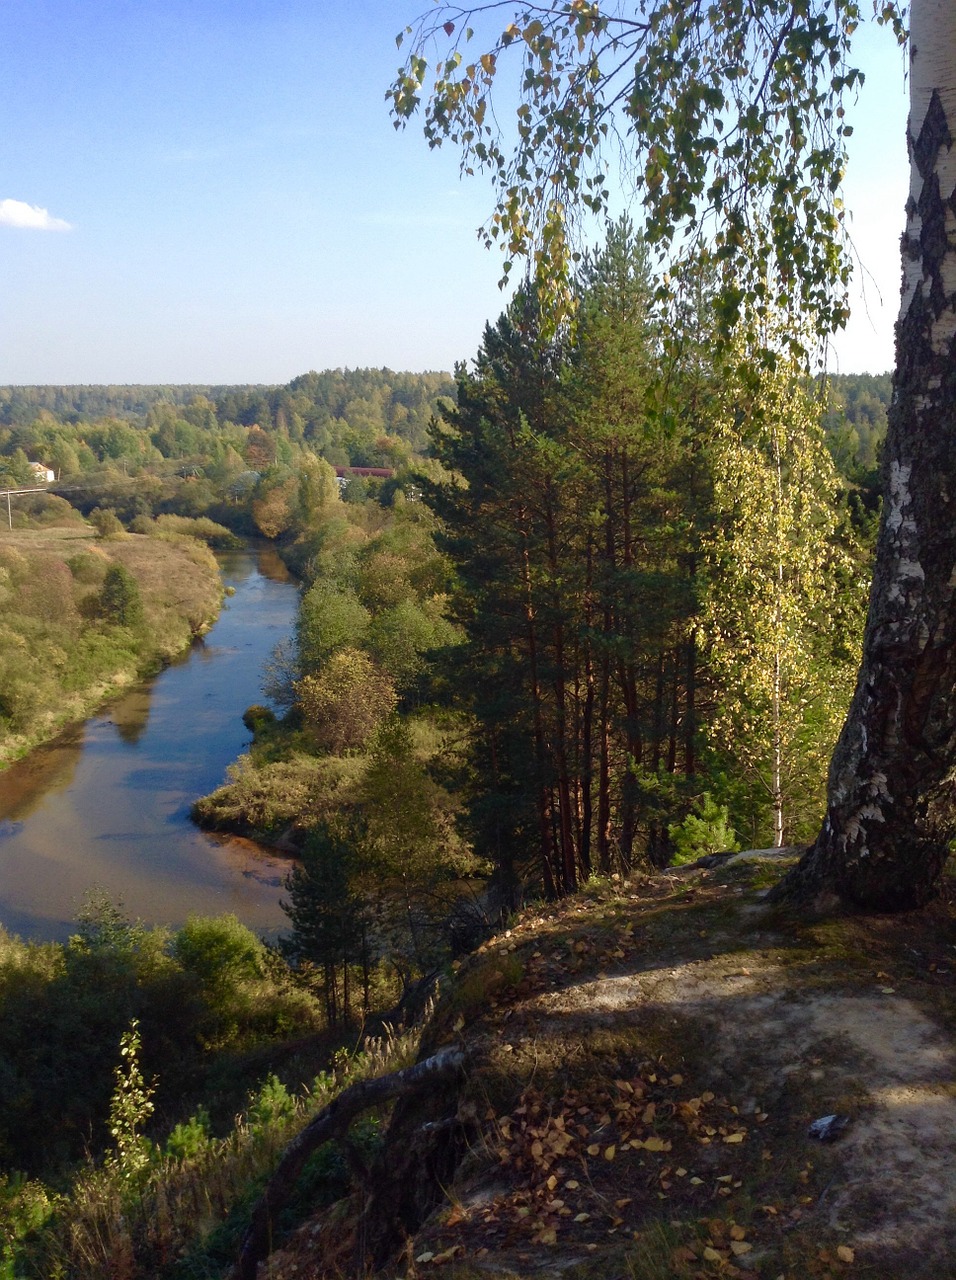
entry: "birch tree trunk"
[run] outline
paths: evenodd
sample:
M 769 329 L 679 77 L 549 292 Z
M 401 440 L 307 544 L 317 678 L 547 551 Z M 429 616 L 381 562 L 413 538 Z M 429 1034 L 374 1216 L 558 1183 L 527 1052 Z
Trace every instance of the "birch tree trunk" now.
M 897 364 L 884 460 L 884 508 L 861 668 L 851 709 L 830 765 L 827 814 L 816 844 L 778 888 L 775 898 L 822 901 L 831 896 L 871 909 L 896 910 L 922 905 L 935 891 L 956 830 L 954 794 L 956 763 L 956 296 L 956 153 L 950 127 L 956 128 L 956 4 L 951 0 L 912 0 L 910 36 L 911 94 L 908 137 L 912 177 L 903 240 L 902 304 L 897 329 Z

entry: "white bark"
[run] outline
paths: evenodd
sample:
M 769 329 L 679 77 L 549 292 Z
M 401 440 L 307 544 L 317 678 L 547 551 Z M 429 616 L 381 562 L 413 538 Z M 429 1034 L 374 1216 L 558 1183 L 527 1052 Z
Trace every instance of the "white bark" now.
M 831 764 L 827 818 L 816 845 L 791 878 L 795 894 L 815 896 L 832 889 L 844 900 L 883 910 L 920 906 L 936 891 L 956 830 L 956 511 L 951 500 L 956 493 L 956 144 L 956 0 L 911 0 L 911 105 L 908 133 L 911 176 L 903 250 L 902 304 L 897 333 L 897 363 L 884 462 L 884 506 L 862 665 L 854 701 Z
M 924 126 L 935 92 L 938 96 L 946 120 L 956 124 L 956 4 L 951 0 L 912 0 L 910 29 L 910 107 L 909 134 L 911 154 Z M 938 351 L 956 335 L 956 310 L 951 303 L 956 291 L 956 214 L 949 208 L 946 215 L 947 238 L 953 251 L 946 263 L 943 282 L 950 304 L 934 325 L 933 346 Z M 906 314 L 918 292 L 928 298 L 932 282 L 924 272 L 922 254 L 904 255 L 901 318 Z M 920 208 L 926 178 L 915 161 L 911 163 L 910 195 L 905 243 L 918 247 L 923 224 Z M 943 147 L 936 158 L 934 173 L 944 200 L 956 190 L 956 147 Z

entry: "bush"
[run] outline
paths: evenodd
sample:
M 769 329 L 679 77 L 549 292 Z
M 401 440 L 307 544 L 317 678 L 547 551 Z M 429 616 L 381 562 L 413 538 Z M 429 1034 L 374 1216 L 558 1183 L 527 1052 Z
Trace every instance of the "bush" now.
M 397 697 L 393 681 L 362 651 L 347 647 L 332 656 L 317 676 L 306 676 L 295 685 L 306 727 L 319 746 L 336 754 L 361 748 L 397 705 Z
M 100 601 L 102 617 L 111 624 L 134 629 L 142 624 L 144 616 L 139 586 L 132 574 L 121 564 L 115 563 L 110 565 L 105 574 Z
M 96 530 L 99 537 L 106 538 L 120 534 L 124 532 L 122 523 L 113 510 L 96 507 L 89 513 L 88 520 Z
M 222 996 L 229 987 L 244 980 L 261 976 L 264 951 L 263 945 L 253 932 L 241 923 L 235 915 L 229 914 L 218 917 L 203 917 L 191 916 L 175 936 L 173 943 L 173 954 L 186 971 L 194 975 L 205 988 Z

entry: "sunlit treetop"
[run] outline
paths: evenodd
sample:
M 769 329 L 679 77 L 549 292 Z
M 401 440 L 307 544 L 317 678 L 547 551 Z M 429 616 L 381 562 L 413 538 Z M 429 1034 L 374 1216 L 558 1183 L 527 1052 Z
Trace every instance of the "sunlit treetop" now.
M 643 233 L 660 260 L 662 294 L 692 257 L 709 256 L 723 281 L 718 304 L 722 323 L 729 330 L 743 317 L 758 328 L 765 316 L 783 311 L 799 316 L 821 337 L 845 324 L 850 267 L 840 194 L 851 127 L 845 123 L 844 101 L 864 79 L 850 57 L 853 32 L 871 14 L 904 40 L 904 14 L 895 0 L 644 0 L 603 5 L 582 0 L 557 0 L 518 7 L 506 0 L 465 7 L 440 1 L 396 38 L 407 57 L 387 95 L 397 128 L 421 111 L 429 145 L 455 144 L 463 173 L 487 172 L 493 181 L 496 207 L 479 234 L 505 251 L 505 279 L 516 261 L 525 261 L 560 309 L 586 214 L 607 215 L 613 187 L 619 182 L 643 207 Z

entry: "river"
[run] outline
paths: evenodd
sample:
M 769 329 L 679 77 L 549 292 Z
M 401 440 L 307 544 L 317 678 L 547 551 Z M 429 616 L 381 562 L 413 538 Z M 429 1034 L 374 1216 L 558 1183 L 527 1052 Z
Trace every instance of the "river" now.
M 218 556 L 225 586 L 234 590 L 206 638 L 155 677 L 129 690 L 103 711 L 0 773 L 0 924 L 25 939 L 63 940 L 75 931 L 75 917 L 90 889 L 103 890 L 130 918 L 177 926 L 191 914 L 207 915 L 232 912 L 258 933 L 273 935 L 287 923 L 279 905 L 289 863 L 244 840 L 201 833 L 189 819 L 191 802 L 222 783 L 227 766 L 248 746 L 250 736 L 240 718 L 247 705 L 264 700 L 260 688 L 263 666 L 276 643 L 291 633 L 297 605 L 297 589 L 273 551 L 224 552 Z

